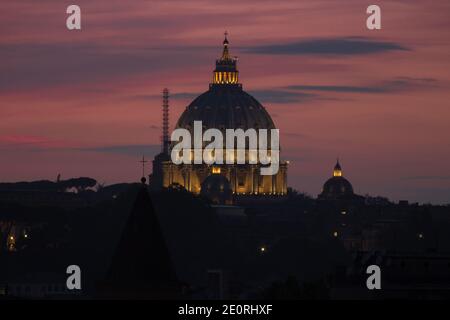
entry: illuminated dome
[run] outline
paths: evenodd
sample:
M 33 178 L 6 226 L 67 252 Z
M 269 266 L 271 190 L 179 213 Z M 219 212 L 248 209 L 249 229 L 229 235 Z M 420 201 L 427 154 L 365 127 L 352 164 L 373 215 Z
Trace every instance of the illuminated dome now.
M 332 177 L 326 181 L 323 187 L 322 193 L 319 195 L 319 199 L 323 199 L 332 200 L 353 196 L 354 194 L 353 188 L 351 184 L 347 179 L 343 177 L 341 166 L 338 160 L 333 171 L 333 177 Z
M 225 37 L 222 57 L 216 61 L 216 68 L 213 74 L 213 80 L 208 90 L 193 100 L 180 117 L 175 127 L 193 130 L 193 121 L 202 121 L 205 130 L 210 128 L 214 128 L 222 130 L 240 128 L 246 130 L 250 128 L 259 129 L 275 129 L 274 122 L 263 106 L 253 97 L 242 89 L 242 85 L 238 81 L 237 59 L 230 56 L 228 46 L 228 41 Z
M 157 156 L 153 162 L 153 171 L 151 179 L 151 186 L 156 190 L 174 185 L 181 186 L 186 190 L 195 194 L 201 194 L 220 204 L 228 204 L 234 201 L 256 201 L 269 199 L 273 201 L 284 198 L 287 194 L 287 176 L 288 162 L 280 159 L 278 171 L 273 175 L 265 175 L 260 172 L 266 165 L 255 159 L 254 153 L 250 151 L 251 143 L 256 142 L 258 150 L 261 143 L 248 138 L 245 139 L 245 147 L 235 130 L 233 141 L 235 151 L 244 151 L 245 157 L 244 164 L 236 156 L 243 153 L 227 153 L 229 145 L 225 142 L 222 146 L 225 153 L 215 153 L 218 148 L 214 148 L 214 155 L 217 159 L 208 158 L 199 160 L 219 160 L 222 154 L 227 163 L 221 165 L 222 172 L 218 174 L 219 168 L 211 168 L 210 161 L 197 161 L 197 153 L 191 149 L 188 161 L 184 161 L 186 149 L 183 134 L 183 145 L 182 149 L 183 159 L 179 159 L 180 152 L 172 149 L 181 142 L 176 139 L 171 141 L 168 136 L 168 90 L 163 90 L 163 155 Z M 278 154 L 278 140 L 272 139 L 273 130 L 277 130 L 271 117 L 262 105 L 253 97 L 244 91 L 239 81 L 239 72 L 237 68 L 237 59 L 231 56 L 229 50 L 229 43 L 226 37 L 223 43 L 223 53 L 217 60 L 209 90 L 194 99 L 178 119 L 174 129 L 185 129 L 191 132 L 191 145 L 193 149 L 199 148 L 198 138 L 202 138 L 202 149 L 210 145 L 204 135 L 205 131 L 209 129 L 216 129 L 221 131 L 223 140 L 227 140 L 226 129 L 243 130 L 247 138 L 256 133 L 248 130 L 267 130 L 266 140 L 269 158 L 273 155 L 271 149 L 274 145 Z M 214 139 L 220 139 L 220 135 L 215 130 Z M 198 135 L 198 129 L 203 130 L 202 135 Z M 183 160 L 183 165 L 177 164 L 178 160 Z M 177 161 L 171 161 L 174 154 Z M 256 132 L 257 140 L 261 136 Z M 202 121 L 202 128 L 197 127 Z M 257 158 L 262 158 L 259 153 Z
M 232 188 L 230 183 L 225 176 L 220 174 L 220 169 L 216 168 L 213 168 L 213 173 L 210 175 L 202 182 L 200 194 L 205 197 L 209 199 L 213 202 L 217 204 L 232 204 Z

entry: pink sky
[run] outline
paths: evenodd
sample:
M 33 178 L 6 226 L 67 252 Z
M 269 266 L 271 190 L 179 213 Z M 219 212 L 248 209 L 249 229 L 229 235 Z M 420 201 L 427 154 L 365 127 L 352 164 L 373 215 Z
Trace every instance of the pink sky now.
M 450 2 L 417 0 L 376 1 L 382 7 L 382 31 L 370 31 L 365 28 L 366 7 L 373 3 L 359 0 L 339 1 L 266 1 L 262 0 L 218 1 L 170 1 L 23 0 L 2 2 L 0 30 L 0 181 L 47 179 L 54 180 L 59 173 L 64 177 L 91 176 L 101 182 L 139 181 L 141 169 L 138 161 L 144 152 L 149 157 L 159 150 L 161 89 L 167 86 L 175 96 L 171 100 L 171 121 L 172 125 L 195 95 L 207 90 L 216 58 L 220 55 L 224 29 L 228 30 L 232 55 L 239 55 L 240 78 L 245 90 L 254 95 L 268 109 L 281 133 L 282 155 L 290 161 L 289 186 L 316 196 L 331 173 L 335 160 L 339 155 L 345 176 L 352 182 L 356 193 L 387 196 L 393 200 L 406 199 L 419 202 L 450 203 L 450 12 Z M 74 2 L 82 9 L 82 31 L 68 31 L 65 26 L 66 7 Z

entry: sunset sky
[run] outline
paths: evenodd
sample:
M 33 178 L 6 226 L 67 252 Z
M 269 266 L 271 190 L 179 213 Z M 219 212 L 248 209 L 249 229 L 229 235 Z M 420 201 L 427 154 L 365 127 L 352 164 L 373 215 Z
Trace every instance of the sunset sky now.
M 0 182 L 44 179 L 55 180 L 59 172 L 63 178 L 90 176 L 105 184 L 138 181 L 142 172 L 139 161 L 143 153 L 149 158 L 160 150 L 161 94 L 163 88 L 168 87 L 172 94 L 170 105 L 171 126 L 195 96 L 207 90 L 212 77 L 215 59 L 220 56 L 224 30 L 228 30 L 231 54 L 239 57 L 240 80 L 245 90 L 256 97 L 268 110 L 281 134 L 282 157 L 290 162 L 288 178 L 290 186 L 314 196 L 319 193 L 325 180 L 330 177 L 337 157 L 341 160 L 344 176 L 351 180 L 356 193 L 386 196 L 395 201 L 402 199 L 421 202 L 450 203 L 450 0 L 409 0 L 375 1 L 382 8 L 382 30 L 372 32 L 366 28 L 366 9 L 373 1 L 305 0 L 301 1 L 229 0 L 225 1 L 157 0 L 0 0 L 2 16 L 0 23 Z M 71 4 L 80 5 L 82 12 L 82 31 L 69 31 L 66 27 L 66 7 Z

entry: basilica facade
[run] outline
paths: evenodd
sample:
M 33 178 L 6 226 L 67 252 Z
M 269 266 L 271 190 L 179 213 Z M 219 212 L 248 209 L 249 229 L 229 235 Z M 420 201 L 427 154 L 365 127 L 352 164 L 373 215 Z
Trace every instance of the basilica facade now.
M 174 144 L 170 144 L 165 137 L 162 144 L 167 144 L 161 153 L 156 156 L 153 162 L 153 171 L 150 183 L 153 188 L 183 188 L 190 192 L 208 197 L 214 202 L 228 204 L 238 197 L 265 198 L 284 197 L 287 193 L 287 175 L 288 163 L 280 157 L 279 170 L 275 175 L 261 175 L 260 170 L 263 165 L 259 163 L 255 164 L 231 164 L 210 165 L 206 164 L 174 164 L 171 160 L 170 154 Z M 241 129 L 245 131 L 249 129 L 266 129 L 270 130 L 276 128 L 272 118 L 263 106 L 252 96 L 244 91 L 242 85 L 239 81 L 239 72 L 237 68 L 237 59 L 229 54 L 229 42 L 225 36 L 222 55 L 216 62 L 216 67 L 213 73 L 213 78 L 208 90 L 194 99 L 180 116 L 175 127 L 187 129 L 193 137 L 194 121 L 202 121 L 203 132 L 210 128 L 219 129 L 225 137 L 225 129 Z M 248 150 L 246 150 L 246 161 L 249 156 Z

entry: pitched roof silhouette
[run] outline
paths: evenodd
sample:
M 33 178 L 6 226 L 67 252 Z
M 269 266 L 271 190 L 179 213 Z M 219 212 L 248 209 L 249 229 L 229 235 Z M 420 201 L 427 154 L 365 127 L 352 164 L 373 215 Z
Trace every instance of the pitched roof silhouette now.
M 142 186 L 138 193 L 130 214 L 126 222 L 120 239 L 113 256 L 102 291 L 102 295 L 126 298 L 165 298 L 176 297 L 178 289 L 178 282 L 162 232 L 148 192 L 145 186 Z

